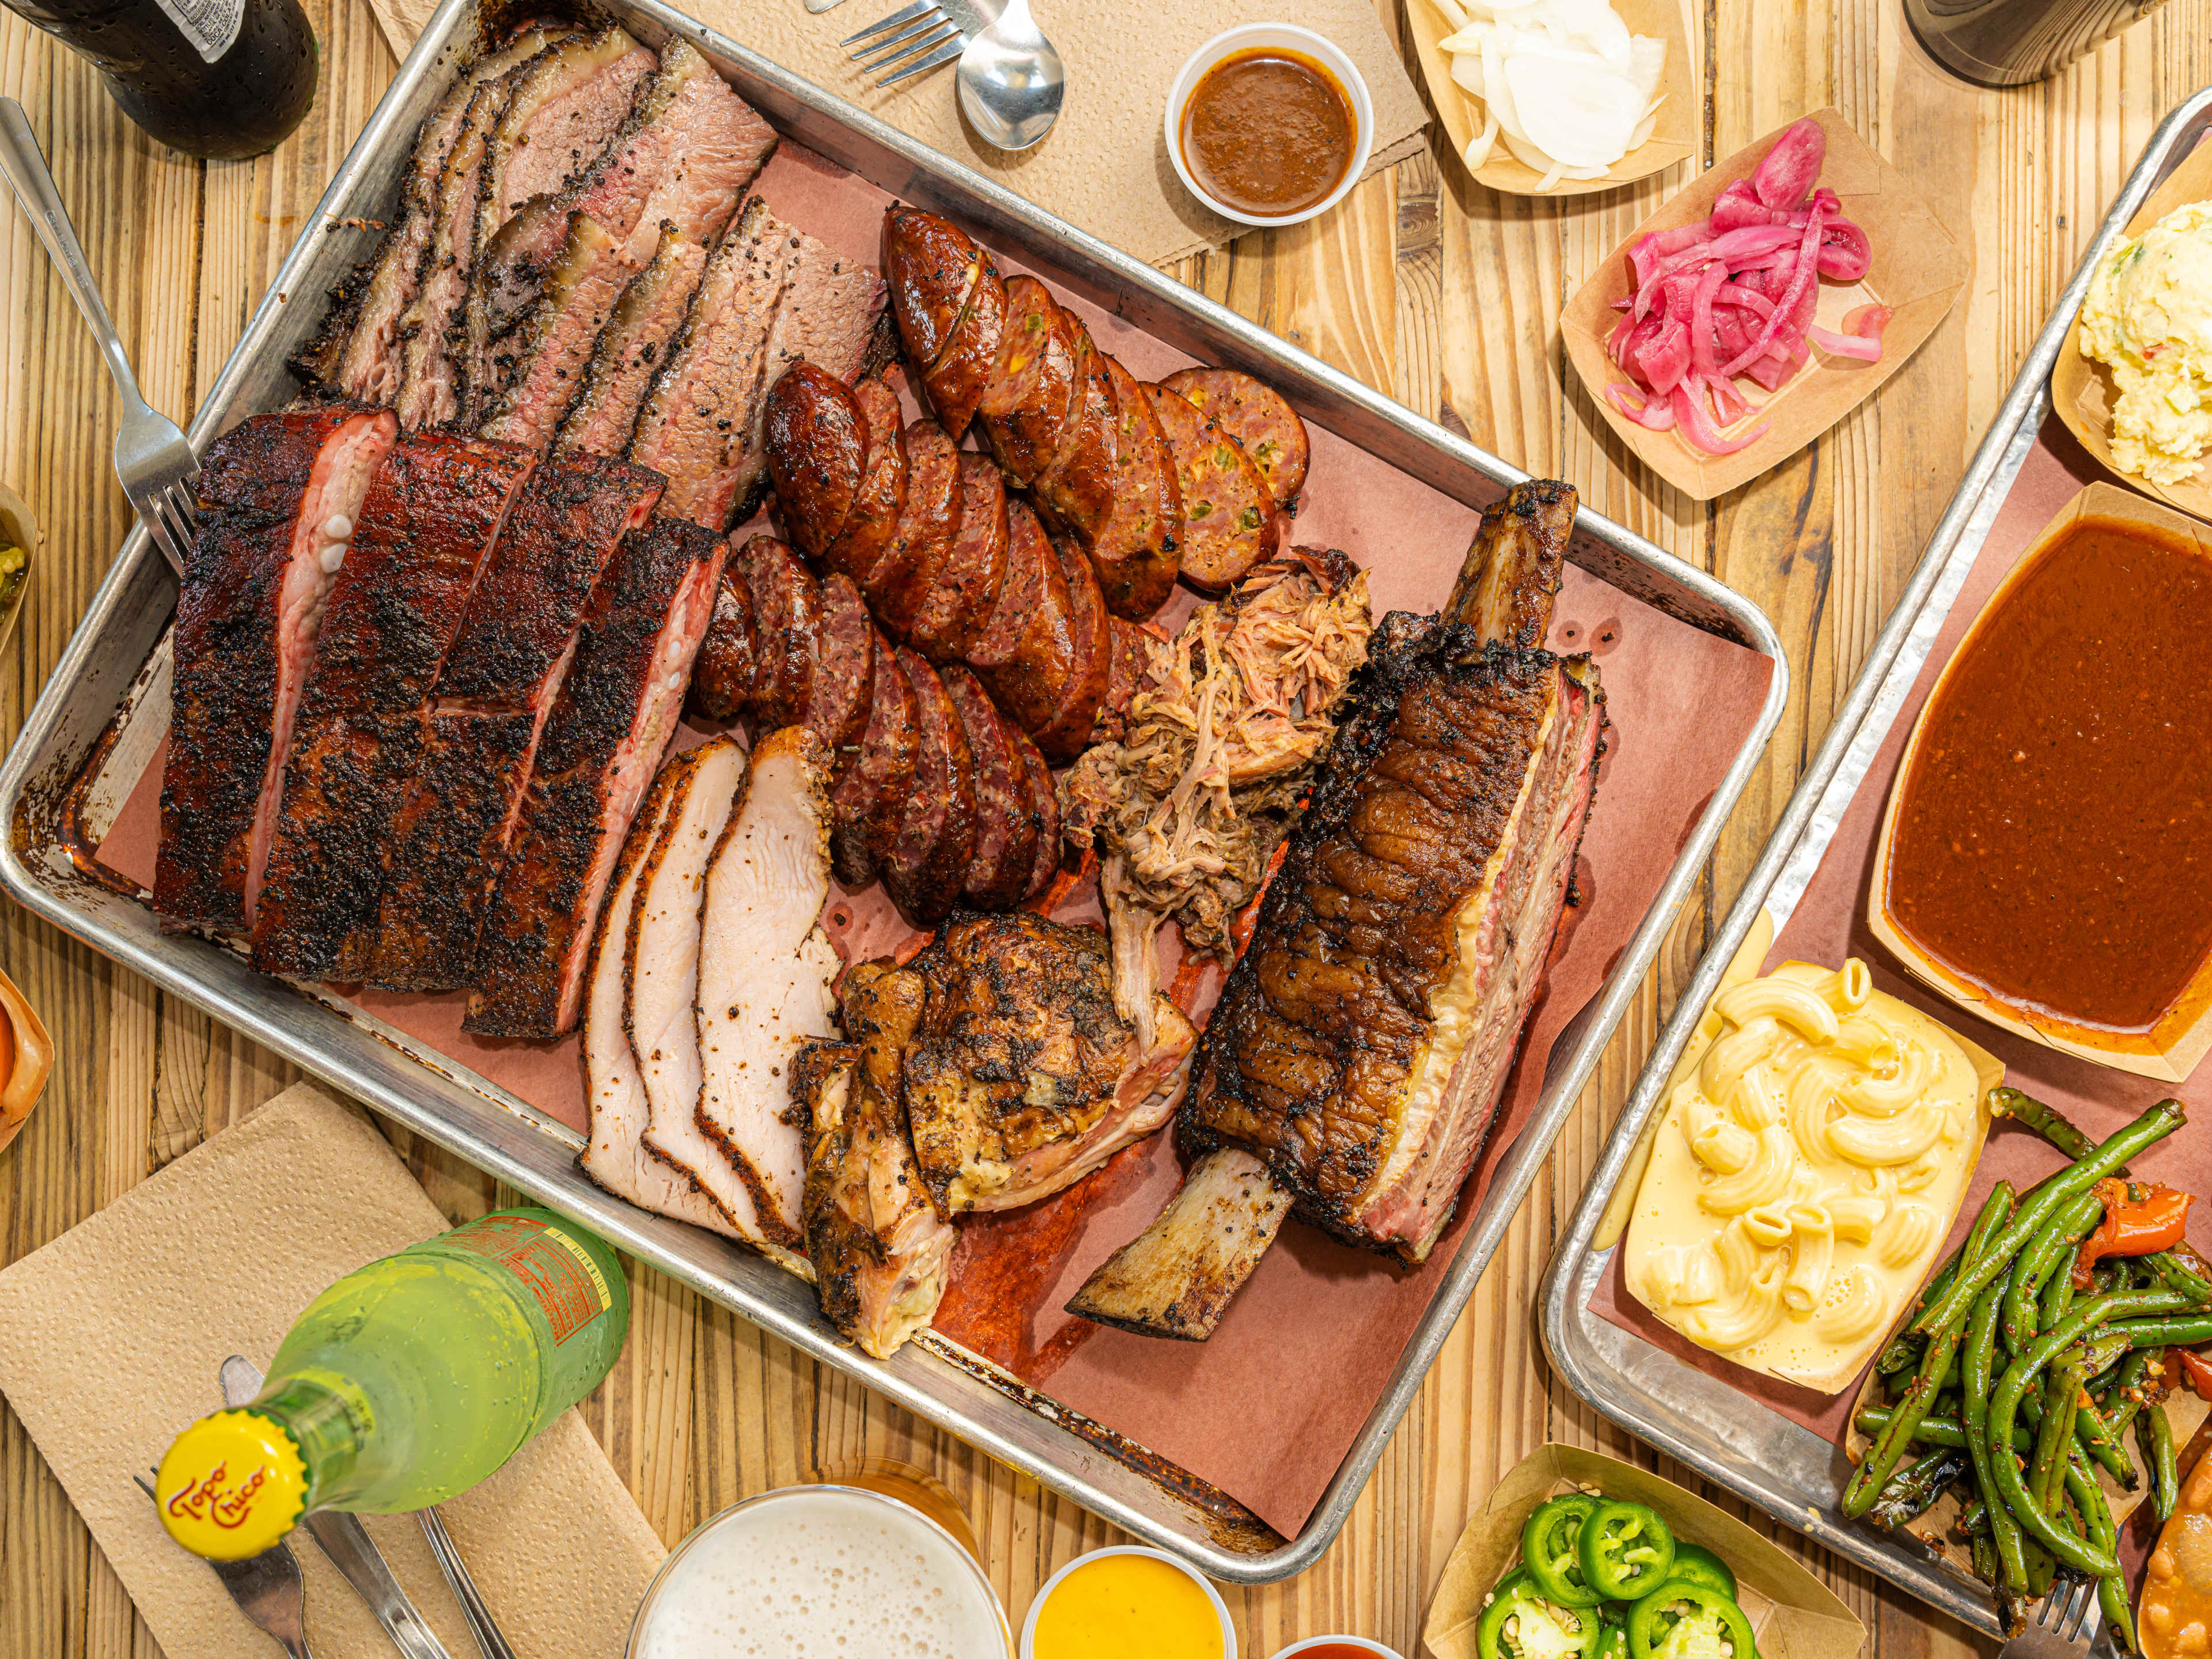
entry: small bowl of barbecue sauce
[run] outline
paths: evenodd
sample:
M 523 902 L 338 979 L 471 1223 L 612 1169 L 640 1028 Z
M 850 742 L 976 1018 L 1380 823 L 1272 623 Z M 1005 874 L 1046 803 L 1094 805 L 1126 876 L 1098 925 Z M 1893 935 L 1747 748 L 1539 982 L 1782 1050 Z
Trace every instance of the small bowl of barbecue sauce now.
M 1349 57 L 1334 43 L 1310 30 L 1284 22 L 1244 24 L 1214 37 L 1188 58 L 1170 88 L 1164 134 L 1170 160 L 1185 185 L 1209 208 L 1239 224 L 1274 228 L 1303 222 L 1332 208 L 1362 176 L 1372 147 L 1373 109 L 1366 85 Z

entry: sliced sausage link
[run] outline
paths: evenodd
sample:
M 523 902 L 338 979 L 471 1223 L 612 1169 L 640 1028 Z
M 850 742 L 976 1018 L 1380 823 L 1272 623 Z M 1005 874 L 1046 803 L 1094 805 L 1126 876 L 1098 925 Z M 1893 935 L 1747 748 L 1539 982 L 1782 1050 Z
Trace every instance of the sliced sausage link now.
M 757 651 L 751 603 L 748 586 L 736 568 L 726 564 L 717 583 L 714 611 L 696 661 L 690 690 L 690 706 L 702 715 L 712 720 L 728 720 L 748 712 L 755 694 Z
M 935 364 L 915 377 L 917 395 L 955 441 L 966 432 L 997 369 L 1008 302 L 1006 287 L 988 256 L 979 253 L 980 270 L 947 346 Z
M 811 701 L 815 666 L 820 650 L 820 599 L 814 580 L 787 544 L 770 537 L 756 536 L 739 551 L 736 562 L 746 582 L 752 607 L 757 653 L 753 713 L 763 731 L 805 722 Z
M 973 851 L 975 811 L 973 762 L 957 714 L 934 669 L 918 654 L 901 647 L 896 659 L 916 698 L 920 738 L 916 770 L 890 853 L 879 868 L 887 893 L 909 921 L 921 927 L 935 926 L 957 901 Z
M 832 758 L 832 790 L 848 775 L 858 758 L 872 704 L 877 632 L 854 582 L 842 573 L 833 573 L 820 582 L 820 646 L 806 724 L 824 743 Z
M 1022 275 L 1006 282 L 1007 307 L 998 361 L 978 406 L 986 441 L 1009 479 L 1026 487 L 1062 449 L 1079 389 L 1075 347 L 1068 318 L 1039 281 Z
M 1017 731 L 1016 744 L 1030 781 L 1032 805 L 1037 825 L 1037 839 L 1035 859 L 1023 897 L 1024 902 L 1034 897 L 1049 884 L 1060 866 L 1062 830 L 1056 783 L 1046 761 L 1031 740 Z
M 1062 316 L 1073 343 L 1077 385 L 1071 416 L 1059 450 L 1030 485 L 1040 511 L 1059 529 L 1089 547 L 1112 514 L 1115 498 L 1118 415 L 1109 358 L 1096 345 L 1082 320 L 1062 310 Z
M 908 635 L 908 644 L 935 662 L 957 661 L 969 658 L 998 607 L 1006 575 L 1009 545 L 1009 502 L 1003 477 L 988 459 L 964 452 L 959 455 L 960 501 L 957 531 L 941 559 L 915 579 L 922 588 Z
M 878 635 L 871 641 L 874 665 L 872 698 L 858 765 L 848 773 L 833 794 L 832 858 L 836 879 L 848 890 L 858 891 L 872 881 L 894 842 L 904 805 L 912 793 L 920 738 L 918 706 L 913 692 L 890 644 Z
M 939 575 L 962 523 L 960 452 L 933 420 L 923 419 L 909 423 L 904 434 L 908 473 L 908 492 L 895 538 L 872 570 L 856 578 L 869 605 L 888 632 L 902 643 L 908 639 L 925 599 Z
M 795 545 L 818 557 L 842 532 L 859 497 L 869 459 L 869 423 L 853 392 L 834 376 L 803 360 L 785 373 L 770 390 L 765 405 L 764 446 L 782 526 Z
M 828 568 L 854 577 L 872 569 L 896 537 L 908 487 L 908 464 L 901 426 L 902 412 L 896 398 L 879 380 L 869 379 L 855 388 L 852 395 L 866 422 L 869 441 L 863 481 L 842 529 L 823 549 L 819 556 Z
M 1239 446 L 1188 401 L 1162 386 L 1147 387 L 1176 463 L 1184 526 L 1181 569 L 1182 578 L 1205 592 L 1221 592 L 1273 552 L 1279 535 L 1279 515 L 1266 482 Z
M 940 670 L 940 678 L 960 717 L 974 763 L 976 810 L 973 851 L 963 884 L 963 899 L 976 908 L 988 910 L 1008 909 L 1020 899 L 1034 861 L 1036 830 L 1026 773 L 1012 745 L 1012 732 L 979 681 L 964 669 L 949 667 Z
M 983 253 L 966 232 L 943 216 L 896 204 L 886 210 L 881 240 L 881 266 L 901 343 L 908 359 L 921 374 L 934 367 L 949 343 L 983 267 Z
M 1277 507 L 1291 508 L 1305 483 L 1310 459 L 1310 438 L 1304 423 L 1281 393 L 1251 375 L 1231 369 L 1192 368 L 1168 376 L 1161 385 L 1187 399 L 1239 444 L 1267 482 Z
M 1049 723 L 1032 735 L 1045 757 L 1058 763 L 1072 762 L 1090 744 L 1091 734 L 1109 687 L 1114 645 L 1109 617 L 1086 556 L 1071 542 L 1060 539 L 1053 544 L 1069 594 L 1071 670 L 1056 701 Z
M 1017 500 L 1008 503 L 1009 541 L 1004 585 L 988 627 L 966 658 L 1001 709 L 1023 732 L 1034 733 L 1050 724 L 1075 669 L 1071 599 L 1065 574 L 1042 528 L 1025 504 Z

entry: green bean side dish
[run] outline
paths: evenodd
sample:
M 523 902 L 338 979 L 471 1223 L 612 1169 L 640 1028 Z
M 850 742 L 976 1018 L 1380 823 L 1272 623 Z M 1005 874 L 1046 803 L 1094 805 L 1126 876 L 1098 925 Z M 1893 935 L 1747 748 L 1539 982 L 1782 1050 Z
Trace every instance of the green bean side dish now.
M 2174 1379 L 2159 1375 L 2164 1349 L 2212 1341 L 2212 1276 L 2183 1243 L 2130 1255 L 2091 1241 L 2126 1174 L 2128 1162 L 2185 1122 L 2182 1104 L 2163 1100 L 2103 1143 L 2094 1142 L 2053 1109 L 2008 1088 L 1991 1091 L 1991 1111 L 2037 1131 L 2073 1162 L 2021 1195 L 2002 1182 L 1990 1193 L 1960 1250 L 1930 1278 L 1914 1317 L 1882 1352 L 1855 1425 L 1873 1443 L 1844 1488 L 1844 1513 L 1900 1531 L 1950 1492 L 1960 1506 L 1952 1526 L 2013 1632 L 2057 1579 L 2094 1580 L 2105 1625 L 2119 1652 L 2139 1651 L 2126 1585 L 2116 1552 L 2118 1525 L 2096 1476 L 2100 1468 L 2126 1492 L 2139 1486 L 2121 1437 L 2133 1426 L 2152 1482 L 2148 1498 L 2161 1522 L 2175 1505 L 2179 1480 L 2163 1401 Z

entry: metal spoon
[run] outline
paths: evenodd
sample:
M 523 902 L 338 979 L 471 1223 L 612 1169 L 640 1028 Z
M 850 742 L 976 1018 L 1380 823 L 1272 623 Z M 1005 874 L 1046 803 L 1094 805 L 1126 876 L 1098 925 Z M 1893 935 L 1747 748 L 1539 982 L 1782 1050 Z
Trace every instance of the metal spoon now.
M 1025 149 L 1042 139 L 1056 120 L 1063 100 L 1066 76 L 1060 55 L 1033 21 L 1028 0 L 1011 0 L 995 22 L 972 40 L 961 57 L 957 73 L 959 103 L 969 121 L 987 143 L 1006 150 Z

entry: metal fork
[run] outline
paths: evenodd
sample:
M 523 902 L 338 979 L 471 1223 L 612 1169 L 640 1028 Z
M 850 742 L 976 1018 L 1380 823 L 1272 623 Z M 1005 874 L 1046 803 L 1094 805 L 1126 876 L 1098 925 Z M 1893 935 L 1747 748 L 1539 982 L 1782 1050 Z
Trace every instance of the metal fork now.
M 841 42 L 881 88 L 959 58 L 972 36 L 988 27 L 992 19 L 967 0 L 916 0 Z
M 2055 1583 L 2021 1630 L 2008 1640 L 2000 1650 L 1999 1659 L 2081 1659 L 2090 1651 L 2101 1631 L 2101 1613 L 2094 1581 Z
M 255 1556 L 235 1561 L 207 1560 L 208 1564 L 246 1617 L 279 1643 L 290 1659 L 313 1659 L 304 1635 L 304 1583 L 299 1563 L 288 1544 L 282 1542 Z M 158 1508 L 159 1501 L 155 1486 L 143 1476 L 133 1474 L 133 1481 Z
M 148 406 L 87 263 L 52 175 L 19 102 L 0 96 L 0 165 L 95 337 L 123 404 L 123 419 L 114 445 L 114 466 L 126 496 L 154 540 L 179 573 L 197 532 L 192 487 L 199 471 L 194 451 L 175 422 Z

